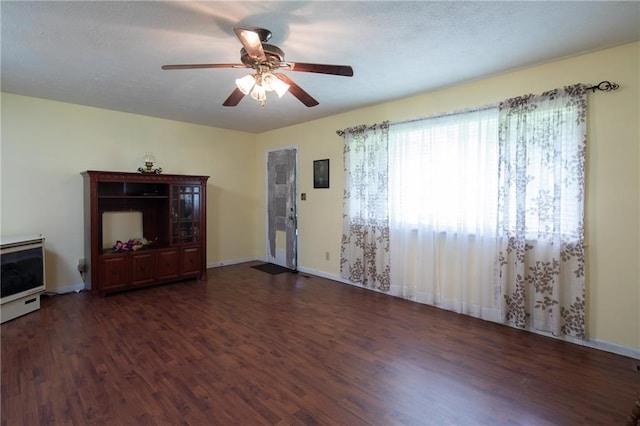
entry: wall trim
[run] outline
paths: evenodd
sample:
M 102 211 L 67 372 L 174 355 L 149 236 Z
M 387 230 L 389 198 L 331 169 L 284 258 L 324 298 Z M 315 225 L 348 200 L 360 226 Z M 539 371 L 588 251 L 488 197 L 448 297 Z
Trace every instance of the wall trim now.
M 524 331 L 545 336 L 575 344 L 624 356 L 640 360 L 640 348 L 636 348 L 605 341 L 598 339 L 593 339 L 582 340 L 569 336 L 558 337 L 553 334 L 530 329 L 523 330 Z M 402 298 L 399 296 L 393 295 L 360 285 L 360 284 L 351 282 L 335 274 L 304 267 L 299 267 L 300 271 L 306 273 L 350 285 L 362 288 L 366 290 L 373 291 L 393 297 Z M 509 325 L 499 322 L 495 323 L 510 327 Z M 411 302 L 420 303 L 414 301 Z
M 614 353 L 636 359 L 640 361 L 640 348 L 635 348 L 605 341 L 598 339 L 589 339 L 585 342 L 581 341 L 575 342 L 586 346 L 605 351 Z
M 338 275 L 329 273 L 322 271 L 310 268 L 299 266 L 298 270 L 301 272 L 336 281 L 369 290 L 373 290 L 356 283 L 354 283 L 348 280 L 344 279 Z
M 207 265 L 207 269 L 215 268 L 220 267 L 243 263 L 254 261 L 263 260 L 262 258 L 254 257 L 246 257 L 248 258 L 243 258 L 224 260 L 216 262 L 208 263 Z
M 55 294 L 60 295 L 69 293 L 74 292 L 78 293 L 79 292 L 85 290 L 85 286 L 84 282 L 79 284 L 71 285 L 70 286 L 58 287 L 56 288 L 51 290 L 47 289 L 43 294 Z

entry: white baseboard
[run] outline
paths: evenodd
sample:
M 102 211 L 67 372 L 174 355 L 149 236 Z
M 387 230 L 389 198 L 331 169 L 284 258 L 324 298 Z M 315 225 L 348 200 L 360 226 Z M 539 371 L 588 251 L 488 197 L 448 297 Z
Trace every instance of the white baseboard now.
M 585 342 L 581 341 L 575 342 L 580 344 L 597 349 L 629 357 L 640 360 L 640 348 L 635 348 L 626 346 L 604 341 L 597 339 L 589 339 Z
M 636 348 L 617 344 L 597 339 L 582 340 L 568 336 L 566 337 L 560 337 L 547 333 L 529 329 L 527 331 L 545 336 L 596 349 L 640 360 L 640 348 Z M 304 267 L 299 267 L 299 271 L 320 277 L 330 279 L 338 282 L 389 295 L 391 297 L 402 297 L 383 292 L 351 282 L 335 274 Z M 509 325 L 497 322 L 499 324 L 507 326 Z
M 73 292 L 79 292 L 83 290 L 85 290 L 85 286 L 84 282 L 79 284 L 71 285 L 70 286 L 58 287 L 54 289 L 50 290 L 48 289 L 43 293 L 46 294 L 50 293 L 57 294 L 65 294 Z
M 263 260 L 262 258 L 252 257 L 248 258 L 242 258 L 225 260 L 216 262 L 208 263 L 207 265 L 207 269 L 215 268 L 225 266 L 243 263 L 253 261 L 258 261 Z
M 371 289 L 361 286 L 360 284 L 354 283 L 339 276 L 339 275 L 328 273 L 327 272 L 305 267 L 299 265 L 298 270 L 299 272 L 306 273 L 320 277 L 329 279 L 343 283 L 366 289 L 371 290 Z

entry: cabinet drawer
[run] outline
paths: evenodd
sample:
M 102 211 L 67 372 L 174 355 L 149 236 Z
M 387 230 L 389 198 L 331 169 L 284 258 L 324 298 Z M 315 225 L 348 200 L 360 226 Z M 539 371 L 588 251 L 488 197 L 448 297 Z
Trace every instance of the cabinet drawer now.
M 176 278 L 179 276 L 178 263 L 178 252 L 175 248 L 170 250 L 165 250 L 157 252 L 157 272 L 158 274 L 157 279 L 162 280 Z
M 112 290 L 127 287 L 127 270 L 126 266 L 127 264 L 125 256 L 110 256 L 108 257 L 102 257 L 100 261 L 101 283 L 101 290 Z
M 199 247 L 188 247 L 182 249 L 181 264 L 181 275 L 190 275 L 195 274 L 201 272 L 201 251 Z
M 155 261 L 154 252 L 148 252 L 144 253 L 131 255 L 131 286 L 137 286 L 151 283 L 154 281 Z

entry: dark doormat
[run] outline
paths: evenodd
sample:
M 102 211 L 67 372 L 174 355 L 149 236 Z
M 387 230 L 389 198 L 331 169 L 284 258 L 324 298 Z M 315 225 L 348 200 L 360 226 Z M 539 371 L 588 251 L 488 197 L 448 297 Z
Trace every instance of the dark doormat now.
M 255 265 L 250 267 L 273 275 L 288 272 L 295 272 L 292 270 L 275 264 L 269 263 L 263 263 L 265 264 Z

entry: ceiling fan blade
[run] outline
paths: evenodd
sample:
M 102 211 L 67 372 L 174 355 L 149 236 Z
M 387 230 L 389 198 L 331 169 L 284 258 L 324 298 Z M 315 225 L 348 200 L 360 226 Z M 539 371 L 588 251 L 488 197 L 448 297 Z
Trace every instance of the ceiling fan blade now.
M 243 64 L 181 64 L 177 65 L 163 65 L 161 68 L 164 70 L 189 69 L 193 69 L 216 68 L 247 68 L 247 66 Z
M 247 53 L 250 57 L 255 58 L 261 60 L 266 60 L 266 56 L 263 49 L 262 45 L 261 38 L 258 32 L 253 30 L 241 28 L 234 28 L 233 30 L 237 37 L 238 37 Z
M 223 106 L 232 107 L 238 105 L 238 104 L 243 98 L 245 96 L 240 89 L 236 88 L 226 100 L 224 101 Z
M 351 66 L 343 65 L 316 64 L 310 63 L 290 62 L 286 62 L 284 67 L 292 71 L 307 72 L 316 73 L 337 75 L 344 76 L 353 76 L 353 70 Z
M 294 82 L 284 74 L 278 73 L 276 76 L 290 86 L 288 91 L 299 100 L 307 107 L 311 107 L 315 106 L 320 103 L 310 95 Z

